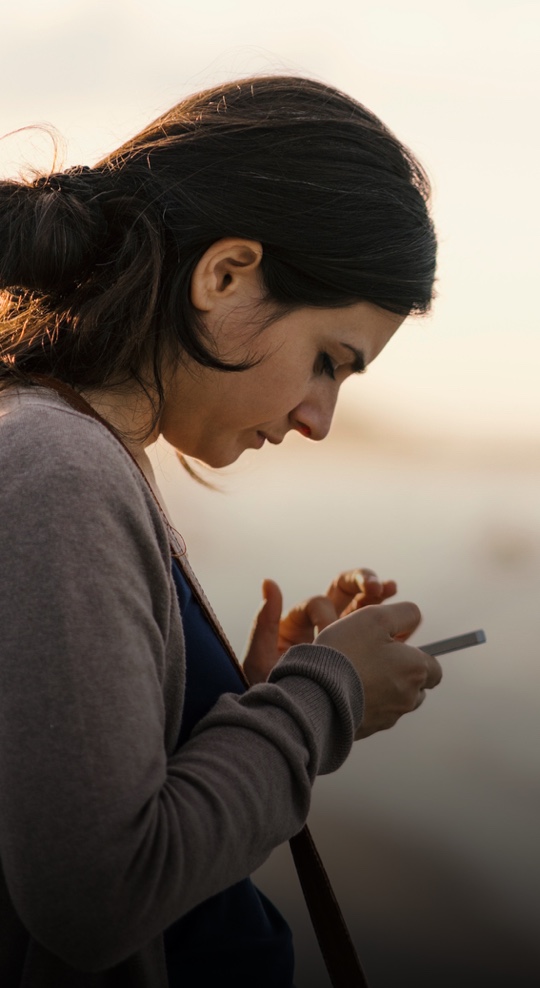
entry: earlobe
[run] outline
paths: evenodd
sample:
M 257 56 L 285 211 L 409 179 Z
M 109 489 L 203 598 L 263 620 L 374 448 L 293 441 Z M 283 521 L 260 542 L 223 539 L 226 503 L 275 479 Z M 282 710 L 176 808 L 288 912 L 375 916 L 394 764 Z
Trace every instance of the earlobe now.
M 210 312 L 219 302 L 239 293 L 245 297 L 255 297 L 260 287 L 260 277 L 259 270 L 263 253 L 262 246 L 259 242 L 237 238 L 225 238 L 212 244 L 198 262 L 191 278 L 190 297 L 192 303 L 200 312 Z

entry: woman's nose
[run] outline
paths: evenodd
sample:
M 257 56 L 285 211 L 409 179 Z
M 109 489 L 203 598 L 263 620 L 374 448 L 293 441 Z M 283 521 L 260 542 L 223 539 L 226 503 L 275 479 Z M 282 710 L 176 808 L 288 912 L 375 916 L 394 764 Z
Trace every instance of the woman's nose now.
M 316 441 L 324 439 L 329 433 L 337 400 L 337 390 L 330 392 L 329 389 L 323 392 L 319 392 L 304 399 L 290 414 L 291 426 L 302 434 Z

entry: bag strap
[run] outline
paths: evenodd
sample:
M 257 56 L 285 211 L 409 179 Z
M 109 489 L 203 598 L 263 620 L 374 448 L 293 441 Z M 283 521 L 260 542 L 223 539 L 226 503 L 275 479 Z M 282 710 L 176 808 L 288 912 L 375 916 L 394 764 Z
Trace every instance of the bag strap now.
M 289 843 L 300 883 L 318 942 L 333 988 L 370 988 L 327 874 L 307 825 L 299 833 L 290 839 Z M 33 383 L 56 391 L 72 408 L 100 422 L 117 440 L 129 454 L 148 486 L 157 503 L 171 537 L 171 552 L 178 560 L 178 543 L 160 504 L 140 465 L 114 429 L 80 394 L 64 382 L 44 375 L 33 375 L 31 379 Z M 190 567 L 183 566 L 183 570 L 199 602 L 207 614 L 231 660 L 249 687 L 244 671 L 213 612 Z
M 299 833 L 290 839 L 289 843 L 300 883 L 318 942 L 333 988 L 369 988 L 368 982 L 326 871 L 309 829 L 306 824 Z

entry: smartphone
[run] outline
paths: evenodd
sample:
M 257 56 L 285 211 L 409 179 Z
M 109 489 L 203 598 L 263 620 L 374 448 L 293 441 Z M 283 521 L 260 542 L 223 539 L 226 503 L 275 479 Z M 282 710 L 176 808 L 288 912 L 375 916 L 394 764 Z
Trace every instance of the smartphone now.
M 463 634 L 424 645 L 418 647 L 423 651 L 433 656 L 437 656 L 486 642 L 486 636 L 484 630 L 478 630 Z

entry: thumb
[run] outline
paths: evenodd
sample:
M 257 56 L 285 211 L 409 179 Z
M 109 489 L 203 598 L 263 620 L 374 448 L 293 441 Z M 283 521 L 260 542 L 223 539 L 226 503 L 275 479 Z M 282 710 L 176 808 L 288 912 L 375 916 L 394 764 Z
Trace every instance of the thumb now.
M 339 618 L 335 607 L 329 597 L 325 595 L 311 597 L 306 603 L 305 610 L 310 622 L 316 633 L 334 622 Z
M 265 579 L 262 584 L 263 604 L 256 618 L 256 626 L 260 626 L 266 629 L 270 628 L 277 631 L 281 617 L 283 604 L 283 597 L 279 585 L 274 581 L 269 579 Z
M 379 604 L 380 615 L 378 615 L 379 621 L 392 638 L 401 641 L 405 641 L 416 629 L 420 623 L 422 618 L 421 613 L 417 605 L 411 602 L 399 602 L 395 603 L 385 604 L 382 608 Z M 365 609 L 371 611 L 371 607 Z
M 277 643 L 283 602 L 282 593 L 279 587 L 273 580 L 265 579 L 262 585 L 263 602 L 255 618 L 252 626 L 248 644 L 249 651 L 255 651 L 266 648 L 271 644 Z
M 282 608 L 282 594 L 278 585 L 273 580 L 265 580 L 262 585 L 263 603 L 256 617 L 252 627 L 244 663 L 244 670 L 251 684 L 265 681 L 273 667 L 279 659 L 278 645 L 280 620 Z

